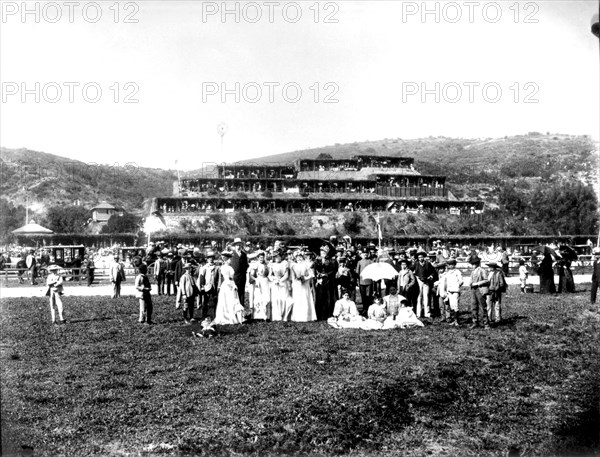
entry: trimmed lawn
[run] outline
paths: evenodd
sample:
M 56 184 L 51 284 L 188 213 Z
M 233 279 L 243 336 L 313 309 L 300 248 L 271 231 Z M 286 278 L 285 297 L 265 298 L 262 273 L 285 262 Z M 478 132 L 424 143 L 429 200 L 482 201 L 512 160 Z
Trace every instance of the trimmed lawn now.
M 190 336 L 199 326 L 185 326 L 172 300 L 154 296 L 156 326 L 137 325 L 137 299 L 64 296 L 68 325 L 52 327 L 46 298 L 1 299 L 1 386 L 2 440 L 4 456 L 32 447 L 35 455 L 334 455 L 517 455 L 598 454 L 600 422 L 600 307 L 590 307 L 588 293 L 554 296 L 520 295 L 515 285 L 505 297 L 504 324 L 489 331 L 467 329 L 469 291 L 461 296 L 462 326 L 456 329 L 436 322 L 421 329 L 381 331 L 335 330 L 322 323 L 253 323 L 222 328 L 218 338 L 207 340 Z

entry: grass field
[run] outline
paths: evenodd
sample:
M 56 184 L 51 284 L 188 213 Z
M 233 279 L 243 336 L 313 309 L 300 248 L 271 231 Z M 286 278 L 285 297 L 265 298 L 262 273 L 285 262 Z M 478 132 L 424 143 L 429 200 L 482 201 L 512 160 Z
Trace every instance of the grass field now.
M 589 305 L 588 293 L 561 296 L 519 295 L 512 289 L 506 299 L 505 324 L 490 331 L 446 327 L 437 322 L 422 329 L 384 331 L 334 330 L 321 323 L 254 323 L 225 328 L 216 340 L 195 339 L 170 302 L 155 297 L 157 326 L 147 327 L 136 323 L 136 302 L 132 297 L 113 301 L 106 298 L 64 297 L 68 325 L 52 327 L 45 298 L 1 300 L 2 432 L 3 455 L 19 455 L 33 447 L 35 456 L 53 455 L 356 455 L 598 455 L 600 420 L 600 313 Z M 468 321 L 468 295 L 462 296 L 462 322 Z

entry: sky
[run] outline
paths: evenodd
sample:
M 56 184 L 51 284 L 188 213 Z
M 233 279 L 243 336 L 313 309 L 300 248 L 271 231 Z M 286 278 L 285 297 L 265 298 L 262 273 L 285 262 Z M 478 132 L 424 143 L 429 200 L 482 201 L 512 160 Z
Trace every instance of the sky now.
M 434 136 L 481 138 L 541 132 L 590 135 L 599 140 L 600 110 L 599 41 L 590 31 L 593 14 L 598 12 L 598 1 L 502 1 L 443 2 L 423 1 L 249 2 L 151 1 L 123 2 L 2 2 L 0 29 L 0 145 L 9 148 L 28 148 L 92 163 L 124 164 L 184 170 L 200 168 L 203 163 L 229 162 L 338 143 L 395 138 L 407 139 Z

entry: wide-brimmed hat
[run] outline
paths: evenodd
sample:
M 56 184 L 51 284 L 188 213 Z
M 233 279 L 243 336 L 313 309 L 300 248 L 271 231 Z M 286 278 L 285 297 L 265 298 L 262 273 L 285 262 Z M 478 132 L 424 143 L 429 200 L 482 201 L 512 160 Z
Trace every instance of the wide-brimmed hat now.
M 421 250 L 416 253 L 416 255 L 417 257 L 423 255 L 421 256 L 427 257 L 428 255 L 425 251 Z
M 169 254 L 171 251 L 167 248 L 165 248 L 160 251 L 162 255 L 163 254 Z
M 600 254 L 600 247 L 595 247 L 593 250 L 593 254 L 598 255 L 596 254 Z
M 436 269 L 443 269 L 443 268 L 445 269 L 447 265 L 446 262 L 441 262 L 435 265 Z
M 500 268 L 500 266 L 495 262 L 488 262 L 486 265 L 491 268 Z
M 446 263 L 448 264 L 446 265 L 456 265 L 457 263 L 456 259 L 451 258 L 449 259 L 448 259 Z
M 212 251 L 208 251 L 205 256 L 207 258 L 213 258 L 215 257 L 215 253 Z
M 231 257 L 234 255 L 229 251 L 224 251 L 220 253 L 222 254 L 221 255 L 225 257 Z
M 59 270 L 61 268 L 57 265 L 53 264 L 53 265 L 48 266 L 47 269 L 49 271 Z
M 192 267 L 193 266 L 189 263 L 185 263 L 182 265 L 182 269 L 191 269 Z
M 232 243 L 229 243 L 232 245 L 243 244 L 243 242 L 240 237 L 236 237 Z
M 472 264 L 477 264 L 481 262 L 481 259 L 476 255 L 474 256 L 473 256 L 469 259 L 469 263 Z

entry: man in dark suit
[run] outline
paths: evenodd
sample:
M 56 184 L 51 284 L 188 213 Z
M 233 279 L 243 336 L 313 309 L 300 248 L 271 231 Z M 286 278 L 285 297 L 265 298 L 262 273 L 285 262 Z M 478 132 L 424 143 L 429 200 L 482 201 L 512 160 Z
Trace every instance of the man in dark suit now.
M 592 280 L 591 295 L 591 303 L 594 304 L 596 303 L 597 290 L 600 285 L 600 247 L 596 247 L 593 251 L 594 259 L 592 266 L 593 266 Z
M 389 258 L 385 262 L 391 265 L 396 271 L 400 271 L 399 256 L 395 250 L 390 250 L 388 253 Z M 386 294 L 388 294 L 391 286 L 397 287 L 397 277 L 390 279 L 385 279 L 386 290 Z
M 423 251 L 419 251 L 417 254 L 417 262 L 413 264 L 413 269 L 420 291 L 417 300 L 417 306 L 416 313 L 418 318 L 422 317 L 420 312 L 423 312 L 423 317 L 427 318 L 431 318 L 430 307 L 430 293 L 434 283 L 437 279 L 437 272 L 430 262 L 427 259 L 427 253 Z
M 245 297 L 246 275 L 249 265 L 247 255 L 242 249 L 243 245 L 241 238 L 235 238 L 231 245 L 234 249 L 231 264 L 234 271 L 234 277 L 233 279 L 238 289 L 240 302 L 245 308 Z

